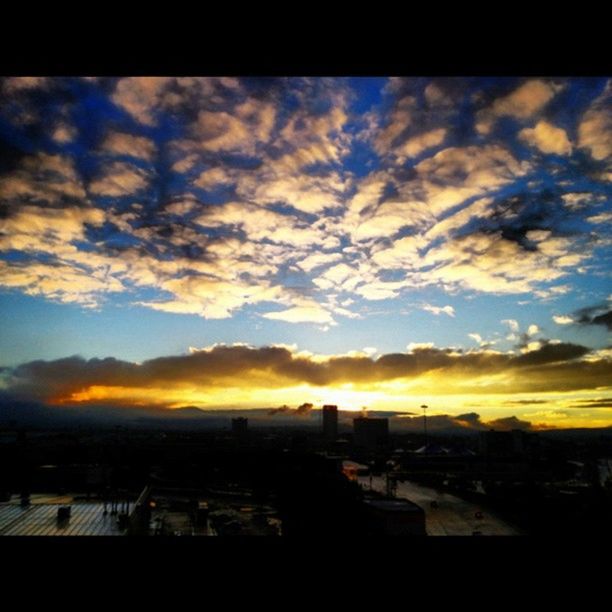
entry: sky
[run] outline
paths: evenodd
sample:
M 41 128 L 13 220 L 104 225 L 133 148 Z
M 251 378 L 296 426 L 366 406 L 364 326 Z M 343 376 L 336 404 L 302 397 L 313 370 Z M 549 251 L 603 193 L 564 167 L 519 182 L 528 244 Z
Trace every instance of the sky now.
M 426 403 L 431 415 L 476 416 L 483 423 L 513 418 L 528 428 L 612 426 L 612 309 L 610 225 L 612 218 L 612 78 L 480 77 L 271 77 L 6 77 L 0 83 L 0 390 L 4 397 L 34 400 L 50 405 L 196 407 L 214 409 L 336 404 L 342 409 L 413 413 Z

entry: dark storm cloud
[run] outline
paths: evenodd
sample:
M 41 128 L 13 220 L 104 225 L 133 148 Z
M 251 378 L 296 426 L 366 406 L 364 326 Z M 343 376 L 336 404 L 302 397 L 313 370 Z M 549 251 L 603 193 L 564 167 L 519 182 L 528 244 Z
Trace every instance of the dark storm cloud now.
M 375 359 L 363 357 L 333 357 L 323 361 L 295 355 L 285 347 L 218 346 L 187 355 L 156 358 L 138 364 L 110 358 L 86 360 L 77 356 L 51 361 L 33 361 L 2 372 L 5 388 L 26 397 L 51 400 L 65 399 L 92 386 L 105 386 L 134 388 L 179 387 L 186 384 L 203 388 L 233 385 L 258 388 L 280 388 L 302 383 L 321 386 L 349 383 L 365 385 L 397 379 L 411 379 L 426 374 L 438 377 L 451 385 L 453 380 L 467 381 L 481 376 L 507 372 L 514 376 L 513 391 L 559 391 L 607 386 L 612 378 L 612 362 L 604 358 L 583 362 L 576 359 L 590 352 L 585 347 L 569 344 L 550 344 L 520 356 L 482 351 L 455 354 L 447 350 L 427 348 L 404 354 L 388 354 Z M 297 410 L 303 414 L 313 407 L 304 403 Z
M 586 347 L 569 343 L 560 343 L 556 344 L 548 343 L 542 346 L 537 350 L 529 352 L 514 358 L 513 363 L 518 366 L 531 366 L 562 362 L 582 357 L 591 351 Z
M 604 325 L 610 330 L 612 330 L 612 310 L 597 316 L 592 319 L 591 323 L 597 325 Z
M 607 304 L 600 305 L 584 308 L 579 310 L 574 313 L 574 321 L 582 325 L 592 325 L 605 326 L 608 330 L 612 330 L 612 312 Z
M 475 429 L 491 429 L 502 430 L 525 429 L 527 430 L 532 428 L 532 424 L 528 421 L 522 420 L 514 416 L 499 418 L 484 422 L 478 413 L 469 413 L 452 417 L 455 422 L 463 426 Z
M 454 417 L 456 421 L 460 422 L 463 425 L 478 428 L 482 427 L 482 423 L 480 419 L 480 415 L 477 413 L 466 413 Z
M 290 408 L 288 405 L 284 405 L 278 408 L 272 409 L 268 412 L 268 416 L 273 416 L 278 414 L 298 416 L 308 416 L 313 409 L 314 405 L 311 403 L 303 403 L 295 409 Z
M 427 425 L 428 431 L 435 432 L 485 431 L 491 429 L 506 431 L 516 429 L 529 430 L 533 429 L 533 424 L 528 421 L 520 419 L 514 416 L 496 419 L 489 421 L 484 421 L 478 413 L 468 413 L 456 416 L 450 415 L 433 415 L 427 418 Z M 414 416 L 398 419 L 392 421 L 394 427 L 402 431 L 423 432 L 423 418 Z
M 309 414 L 312 410 L 313 408 L 313 404 L 311 403 L 302 403 L 296 410 L 296 414 L 299 415 L 305 415 Z
M 291 411 L 291 408 L 287 405 L 283 405 L 279 407 L 274 409 L 269 410 L 268 413 L 269 416 L 273 416 L 277 414 L 287 413 Z
M 501 236 L 505 239 L 519 243 L 525 250 L 537 250 L 537 243 L 529 238 L 529 232 L 540 230 L 565 235 L 572 234 L 572 222 L 577 218 L 571 212 L 558 205 L 564 192 L 548 189 L 536 190 L 530 188 L 522 192 L 503 197 L 493 203 L 486 216 L 473 218 L 462 228 L 457 232 L 457 236 L 476 232 L 491 233 L 501 232 Z
M 573 408 L 586 409 L 597 408 L 605 408 L 607 409 L 612 408 L 612 399 L 606 398 L 601 398 L 597 399 L 580 400 L 573 404 L 568 407 Z
M 513 430 L 517 429 L 528 430 L 532 428 L 532 424 L 528 421 L 520 419 L 514 416 L 509 416 L 511 417 L 506 417 L 492 420 L 487 423 L 487 426 L 493 429 L 500 430 Z

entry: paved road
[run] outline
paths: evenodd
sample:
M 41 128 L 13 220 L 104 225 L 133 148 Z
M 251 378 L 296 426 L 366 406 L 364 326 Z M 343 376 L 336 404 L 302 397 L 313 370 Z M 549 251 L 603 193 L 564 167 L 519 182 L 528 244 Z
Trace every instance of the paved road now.
M 445 536 L 472 535 L 475 530 L 484 535 L 521 535 L 521 531 L 507 523 L 487 510 L 482 508 L 475 504 L 459 498 L 453 495 L 410 482 L 398 482 L 396 496 L 406 498 L 422 507 L 426 515 L 426 530 L 428 535 Z M 386 489 L 386 482 L 384 477 L 372 477 L 372 489 L 384 493 Z M 364 489 L 369 489 L 370 480 L 368 476 L 357 478 L 360 484 Z M 478 519 L 474 516 L 477 511 L 482 511 L 482 518 Z M 431 501 L 437 501 L 438 508 L 431 508 Z

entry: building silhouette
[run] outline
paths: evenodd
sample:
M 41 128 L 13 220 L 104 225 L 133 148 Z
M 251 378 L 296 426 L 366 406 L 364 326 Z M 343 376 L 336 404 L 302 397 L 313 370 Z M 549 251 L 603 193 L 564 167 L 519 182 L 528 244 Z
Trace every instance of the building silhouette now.
M 516 429 L 509 431 L 500 431 L 492 430 L 481 432 L 479 439 L 479 449 L 482 455 L 490 457 L 516 457 L 525 455 L 529 448 L 529 434 L 521 430 Z
M 406 536 L 410 535 L 421 536 L 426 536 L 425 512 L 420 506 L 406 499 L 368 499 L 364 500 L 364 505 L 368 522 L 366 533 L 370 535 L 395 536 Z
M 245 435 L 248 431 L 248 418 L 240 417 L 232 418 L 231 425 L 232 433 L 238 435 Z
M 372 450 L 386 445 L 388 441 L 389 429 L 389 423 L 388 418 L 381 418 L 359 417 L 353 419 L 354 433 L 354 441 L 355 445 Z
M 334 441 L 337 439 L 338 431 L 338 410 L 336 405 L 324 405 L 322 410 L 323 420 L 323 434 L 326 440 L 330 441 Z

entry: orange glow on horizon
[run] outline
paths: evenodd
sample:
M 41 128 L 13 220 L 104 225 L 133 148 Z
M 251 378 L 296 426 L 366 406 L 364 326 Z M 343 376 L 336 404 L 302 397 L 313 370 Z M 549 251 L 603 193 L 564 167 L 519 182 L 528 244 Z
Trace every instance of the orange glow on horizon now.
M 601 408 L 593 410 L 572 408 L 578 400 L 602 395 L 597 393 L 542 394 L 545 403 L 532 406 L 518 398 L 519 394 L 505 394 L 422 395 L 411 394 L 407 388 L 402 389 L 398 381 L 394 381 L 386 390 L 378 386 L 372 390 L 357 389 L 350 385 L 339 387 L 315 387 L 304 384 L 298 386 L 275 389 L 232 387 L 205 389 L 187 386 L 145 388 L 95 385 L 63 397 L 54 398 L 50 403 L 57 405 L 76 405 L 109 404 L 127 407 L 153 407 L 171 410 L 187 406 L 195 406 L 205 411 L 216 409 L 229 410 L 268 409 L 286 405 L 296 408 L 300 404 L 306 402 L 314 404 L 316 410 L 326 404 L 337 405 L 340 412 L 355 413 L 378 411 L 403 413 L 407 416 L 421 417 L 420 405 L 427 404 L 430 408 L 427 416 L 431 418 L 440 415 L 458 415 L 477 412 L 485 421 L 512 416 L 530 421 L 535 429 L 586 427 L 607 427 L 612 425 L 612 409 Z

